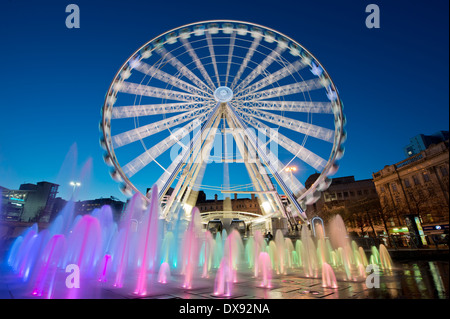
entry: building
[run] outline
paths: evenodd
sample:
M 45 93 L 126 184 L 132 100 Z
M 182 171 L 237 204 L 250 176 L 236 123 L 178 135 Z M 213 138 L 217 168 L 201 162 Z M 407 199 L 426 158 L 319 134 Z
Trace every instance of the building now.
M 420 134 L 410 139 L 410 143 L 404 147 L 404 152 L 406 157 L 410 157 L 420 153 L 426 149 L 433 144 L 436 144 L 445 141 L 449 139 L 449 131 L 440 131 L 430 135 Z
M 346 224 L 348 232 L 353 232 L 359 235 L 370 234 L 374 236 L 384 231 L 384 228 L 378 214 L 379 206 L 379 201 L 373 179 L 355 180 L 354 176 L 346 176 L 332 179 L 329 188 L 321 193 L 320 197 L 314 204 L 306 206 L 306 214 L 310 220 L 315 217 L 319 217 L 327 223 L 335 214 L 340 214 Z M 305 187 L 309 188 L 320 175 L 316 173 L 310 176 L 305 183 Z
M 19 190 L 13 190 L 2 188 L 2 199 L 1 218 L 4 220 L 27 222 L 48 222 L 52 213 L 52 209 L 59 185 L 43 181 L 36 184 L 27 183 L 20 185 Z
M 116 198 L 112 196 L 108 198 L 101 198 L 92 200 L 88 200 L 76 202 L 75 207 L 75 213 L 80 215 L 89 214 L 95 209 L 99 209 L 106 205 L 110 206 L 112 211 L 114 220 L 117 222 L 122 214 L 125 207 L 125 203 Z
M 431 145 L 426 149 L 398 163 L 386 166 L 381 170 L 372 175 L 384 215 L 389 219 L 389 226 L 393 232 L 397 229 L 406 229 L 410 232 L 414 231 L 421 236 L 421 241 L 425 244 L 426 235 L 423 231 L 423 227 L 437 225 L 443 229 L 448 225 L 449 215 L 448 211 L 449 207 L 449 143 L 448 138 L 446 141 Z
M 241 212 L 247 212 L 256 214 L 261 215 L 260 205 L 257 198 L 254 194 L 251 194 L 251 198 L 238 198 L 236 193 L 231 201 L 232 211 Z M 224 200 L 218 200 L 218 195 L 216 194 L 214 199 L 207 200 L 204 192 L 200 190 L 197 201 L 196 206 L 199 209 L 200 213 L 209 212 L 220 211 L 224 211 Z

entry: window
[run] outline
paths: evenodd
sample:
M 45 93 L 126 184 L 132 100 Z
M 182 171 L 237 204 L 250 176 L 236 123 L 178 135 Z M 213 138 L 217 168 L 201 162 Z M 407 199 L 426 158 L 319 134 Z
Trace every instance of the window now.
M 418 177 L 418 175 L 413 175 L 413 178 L 412 176 L 415 185 L 420 185 L 420 181 Z
M 356 194 L 352 191 L 349 192 L 351 197 L 354 197 L 355 195 Z
M 405 187 L 408 188 L 411 186 L 410 182 L 408 178 L 405 178 L 404 181 Z
M 423 178 L 425 182 L 429 182 L 430 181 L 430 177 L 427 171 L 423 171 Z
M 384 190 L 384 186 L 380 186 L 380 192 L 383 193 L 384 193 L 385 189 Z
M 349 193 L 348 192 L 344 192 L 344 194 L 343 192 L 344 198 L 348 198 L 349 197 Z
M 362 191 L 360 190 L 358 190 L 357 193 L 357 195 L 361 196 L 362 195 Z
M 342 193 L 337 193 L 337 195 L 338 199 L 342 199 Z
M 394 192 L 395 192 L 399 191 L 397 189 L 397 185 L 394 181 L 392 184 L 391 182 L 391 187 Z
M 365 195 L 368 195 L 369 194 L 369 190 L 366 189 L 363 191 Z
M 442 176 L 446 176 L 448 175 L 448 171 L 446 167 L 442 166 L 441 165 L 440 169 Z

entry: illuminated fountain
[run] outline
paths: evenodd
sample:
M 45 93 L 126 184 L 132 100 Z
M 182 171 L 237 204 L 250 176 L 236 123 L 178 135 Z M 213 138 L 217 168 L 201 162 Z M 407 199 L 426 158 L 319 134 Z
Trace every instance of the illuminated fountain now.
M 135 195 L 130 201 L 119 223 L 113 222 L 111 209 L 108 205 L 95 210 L 89 215 L 73 217 L 74 204 L 70 201 L 47 230 L 38 231 L 37 225 L 33 225 L 17 238 L 11 246 L 6 260 L 12 273 L 29 288 L 27 296 L 45 298 L 82 298 L 87 292 L 81 289 L 76 293 L 65 287 L 64 283 L 68 275 L 65 271 L 69 265 L 75 265 L 79 270 L 83 287 L 117 289 L 133 296 L 151 296 L 168 289 L 195 289 L 200 281 L 206 282 L 211 288 L 211 295 L 223 298 L 233 296 L 235 283 L 253 278 L 255 289 L 269 289 L 274 287 L 273 279 L 292 274 L 301 277 L 322 279 L 322 286 L 326 288 L 337 288 L 340 281 L 357 281 L 366 278 L 366 265 L 375 264 L 385 271 L 392 269 L 392 261 L 385 246 L 372 247 L 369 260 L 364 250 L 349 239 L 341 217 L 337 216 L 329 223 L 330 238 L 326 238 L 323 231 L 315 232 L 320 236 L 314 237 L 308 227 L 303 227 L 299 239 L 285 238 L 280 230 L 276 232 L 275 240 L 267 241 L 258 230 L 254 235 L 243 240 L 236 230 L 219 233 L 215 236 L 203 230 L 198 209 L 194 207 L 189 219 L 180 208 L 172 225 L 158 218 L 160 209 L 157 197 L 152 195 L 147 206 L 139 195 Z M 155 185 L 151 194 L 158 194 Z

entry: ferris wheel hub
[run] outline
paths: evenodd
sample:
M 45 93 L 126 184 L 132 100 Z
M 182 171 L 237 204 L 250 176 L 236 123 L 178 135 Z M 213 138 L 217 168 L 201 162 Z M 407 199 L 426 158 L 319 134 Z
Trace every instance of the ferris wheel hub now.
M 233 92 L 230 88 L 225 86 L 221 86 L 216 89 L 214 93 L 214 97 L 217 102 L 225 103 L 231 101 L 233 97 Z

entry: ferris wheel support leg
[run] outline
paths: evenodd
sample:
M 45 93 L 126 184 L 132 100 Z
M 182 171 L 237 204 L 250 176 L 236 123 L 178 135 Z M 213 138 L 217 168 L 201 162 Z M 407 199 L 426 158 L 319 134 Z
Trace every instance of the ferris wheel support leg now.
M 265 165 L 269 170 L 272 175 L 274 176 L 278 183 L 281 187 L 291 203 L 298 212 L 302 219 L 306 222 L 306 217 L 303 210 L 300 206 L 291 190 L 287 186 L 276 170 L 271 165 L 269 160 L 264 152 L 259 147 L 255 137 L 250 133 L 248 136 L 249 142 L 257 149 L 257 153 L 259 154 Z M 227 105 L 227 107 L 230 112 L 238 122 L 242 128 L 246 128 L 245 124 L 236 114 L 232 107 Z
M 208 133 L 202 140 L 204 143 L 203 145 L 198 147 L 195 151 L 196 155 L 191 157 L 193 163 L 191 165 L 188 170 L 189 172 L 193 172 L 190 177 L 188 181 L 184 183 L 180 193 L 183 197 L 182 202 L 192 207 L 196 205 L 199 190 L 196 185 L 201 184 L 204 174 L 206 167 L 206 163 L 209 159 L 211 150 L 213 145 L 214 139 L 217 129 L 218 121 L 216 121 L 214 125 Z
M 254 185 L 260 185 L 259 191 L 260 190 L 267 192 L 262 195 L 267 199 L 263 201 L 270 204 L 271 208 L 274 212 L 279 211 L 284 215 L 285 209 L 278 197 L 275 193 L 276 193 L 273 183 L 265 172 L 266 172 L 259 159 L 256 159 L 256 150 L 250 145 L 242 141 L 245 139 L 244 130 L 239 125 L 239 123 L 234 119 L 232 113 L 227 117 L 230 127 L 234 130 L 233 134 L 240 152 L 244 155 L 244 162 Z M 248 153 L 255 154 L 253 158 L 248 157 Z M 261 201 L 260 205 L 265 209 L 262 201 Z M 236 127 L 240 128 L 240 132 L 237 132 Z
M 257 191 L 269 191 L 273 186 L 270 180 L 264 179 L 262 178 L 262 174 L 260 173 L 260 169 L 257 165 L 256 156 L 256 151 L 249 145 L 244 142 L 244 136 L 237 129 L 235 123 L 232 118 L 227 118 L 229 125 L 232 130 L 233 136 L 240 153 L 244 160 L 245 165 L 252 181 L 254 185 L 258 187 Z
M 191 155 L 193 151 L 201 140 L 201 138 L 205 131 L 209 129 L 213 124 L 217 118 L 220 113 L 220 103 L 218 103 L 215 108 L 210 114 L 208 118 L 203 126 L 199 132 L 197 132 L 190 143 L 188 149 L 184 151 L 184 154 L 182 159 L 167 181 L 160 193 L 160 197 L 167 192 L 167 190 L 173 182 L 175 178 L 179 173 L 188 161 L 188 159 Z M 185 180 L 187 176 L 187 171 L 182 173 L 181 177 L 167 203 L 162 214 L 166 215 L 173 203 L 175 199 L 179 200 L 181 199 L 179 190 L 182 186 L 181 181 Z

